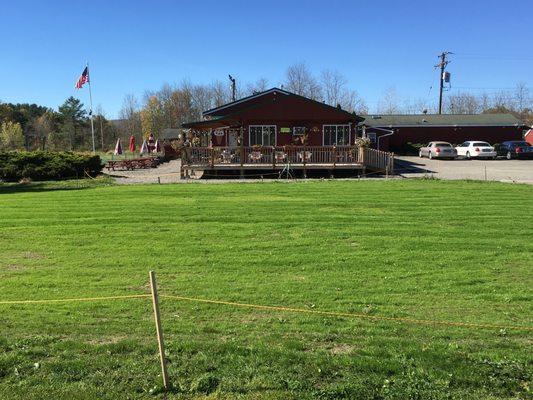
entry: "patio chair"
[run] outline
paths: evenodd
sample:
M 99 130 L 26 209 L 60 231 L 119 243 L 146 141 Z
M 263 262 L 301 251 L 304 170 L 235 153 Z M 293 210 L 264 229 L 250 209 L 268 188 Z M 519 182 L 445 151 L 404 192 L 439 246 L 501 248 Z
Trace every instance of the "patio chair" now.
M 275 161 L 279 163 L 286 161 L 287 155 L 285 152 L 281 151 L 276 151 L 275 154 Z
M 253 162 L 258 162 L 260 161 L 262 157 L 262 153 L 259 151 L 252 151 L 249 155 L 250 161 Z
M 234 154 L 227 150 L 223 150 L 221 153 L 221 159 L 223 163 L 231 163 L 233 160 L 235 156 Z
M 312 155 L 312 152 L 308 151 L 300 151 L 302 152 L 298 152 L 298 157 L 300 161 L 305 162 L 303 161 L 307 162 L 311 159 Z

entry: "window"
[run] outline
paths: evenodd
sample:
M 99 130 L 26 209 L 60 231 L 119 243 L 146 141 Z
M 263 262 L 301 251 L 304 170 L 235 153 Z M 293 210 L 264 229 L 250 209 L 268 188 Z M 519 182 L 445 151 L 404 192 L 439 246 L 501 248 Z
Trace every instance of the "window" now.
M 372 144 L 375 144 L 377 139 L 376 138 L 376 133 L 367 133 L 367 135 L 369 139 Z
M 276 146 L 276 125 L 249 125 L 249 145 L 252 146 L 258 145 L 261 146 Z
M 350 136 L 349 125 L 323 125 L 323 143 L 325 146 L 338 145 L 350 145 Z
M 293 127 L 293 135 L 304 135 L 306 132 L 306 128 L 304 127 L 299 126 L 297 127 Z

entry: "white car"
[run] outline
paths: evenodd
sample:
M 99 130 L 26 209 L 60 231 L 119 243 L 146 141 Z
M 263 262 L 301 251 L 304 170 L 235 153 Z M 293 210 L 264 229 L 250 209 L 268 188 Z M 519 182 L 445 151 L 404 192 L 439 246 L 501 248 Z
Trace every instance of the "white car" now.
M 463 157 L 467 159 L 476 158 L 488 158 L 495 159 L 497 155 L 496 149 L 487 142 L 477 141 L 467 141 L 455 147 L 458 157 Z

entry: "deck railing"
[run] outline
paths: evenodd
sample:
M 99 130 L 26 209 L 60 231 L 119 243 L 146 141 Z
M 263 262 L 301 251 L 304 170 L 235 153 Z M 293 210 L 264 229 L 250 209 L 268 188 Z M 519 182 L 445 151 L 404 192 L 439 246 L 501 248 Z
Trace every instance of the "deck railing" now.
M 267 167 L 274 167 L 289 164 L 308 165 L 315 168 L 321 165 L 329 167 L 339 165 L 359 165 L 378 170 L 388 170 L 392 174 L 394 154 L 369 148 L 360 148 L 356 146 L 264 146 L 262 147 L 186 147 L 182 149 L 182 162 L 184 166 L 204 166 L 209 169 L 221 165 L 244 167 L 248 165 L 263 165 Z
M 377 170 L 382 170 L 388 173 L 393 173 L 394 167 L 394 153 L 391 153 L 370 148 L 362 148 L 361 151 L 365 166 Z

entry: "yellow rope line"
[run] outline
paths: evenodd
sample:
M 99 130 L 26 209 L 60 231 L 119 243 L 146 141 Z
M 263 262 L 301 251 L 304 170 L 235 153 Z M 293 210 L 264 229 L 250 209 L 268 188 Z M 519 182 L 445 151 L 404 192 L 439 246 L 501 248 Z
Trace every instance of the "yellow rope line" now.
M 396 317 L 374 316 L 358 313 L 352 313 L 325 311 L 297 308 L 277 306 L 259 305 L 243 303 L 186 297 L 182 296 L 168 295 L 160 295 L 160 297 L 165 298 L 189 301 L 223 305 L 269 310 L 302 313 L 331 316 L 340 317 L 346 317 L 367 319 L 379 321 L 379 320 L 419 324 L 437 324 L 449 326 L 460 327 L 499 329 L 505 329 L 533 331 L 533 327 L 505 325 L 456 322 L 448 321 L 410 318 L 406 317 Z
M 114 296 L 98 297 L 78 298 L 56 299 L 30 300 L 0 301 L 0 304 L 10 305 L 11 304 L 20 304 L 53 303 L 74 302 L 97 301 L 114 300 L 119 299 L 142 298 L 150 297 L 150 294 L 138 294 L 134 295 L 122 295 Z
M 422 319 L 403 317 L 374 316 L 360 313 L 352 313 L 316 310 L 289 307 L 262 305 L 216 300 L 170 295 L 159 295 L 164 298 L 212 304 L 268 310 L 290 312 L 311 314 L 338 317 L 345 317 L 367 319 L 377 321 L 388 321 L 417 324 L 426 324 L 488 329 L 503 329 L 533 331 L 533 327 L 526 326 L 491 324 L 468 323 L 438 320 Z M 31 304 L 38 304 L 76 302 L 101 301 L 140 298 L 147 298 L 151 296 L 150 294 L 136 294 L 134 295 L 124 295 L 97 297 L 57 299 L 25 300 L 0 301 L 0 305 Z

